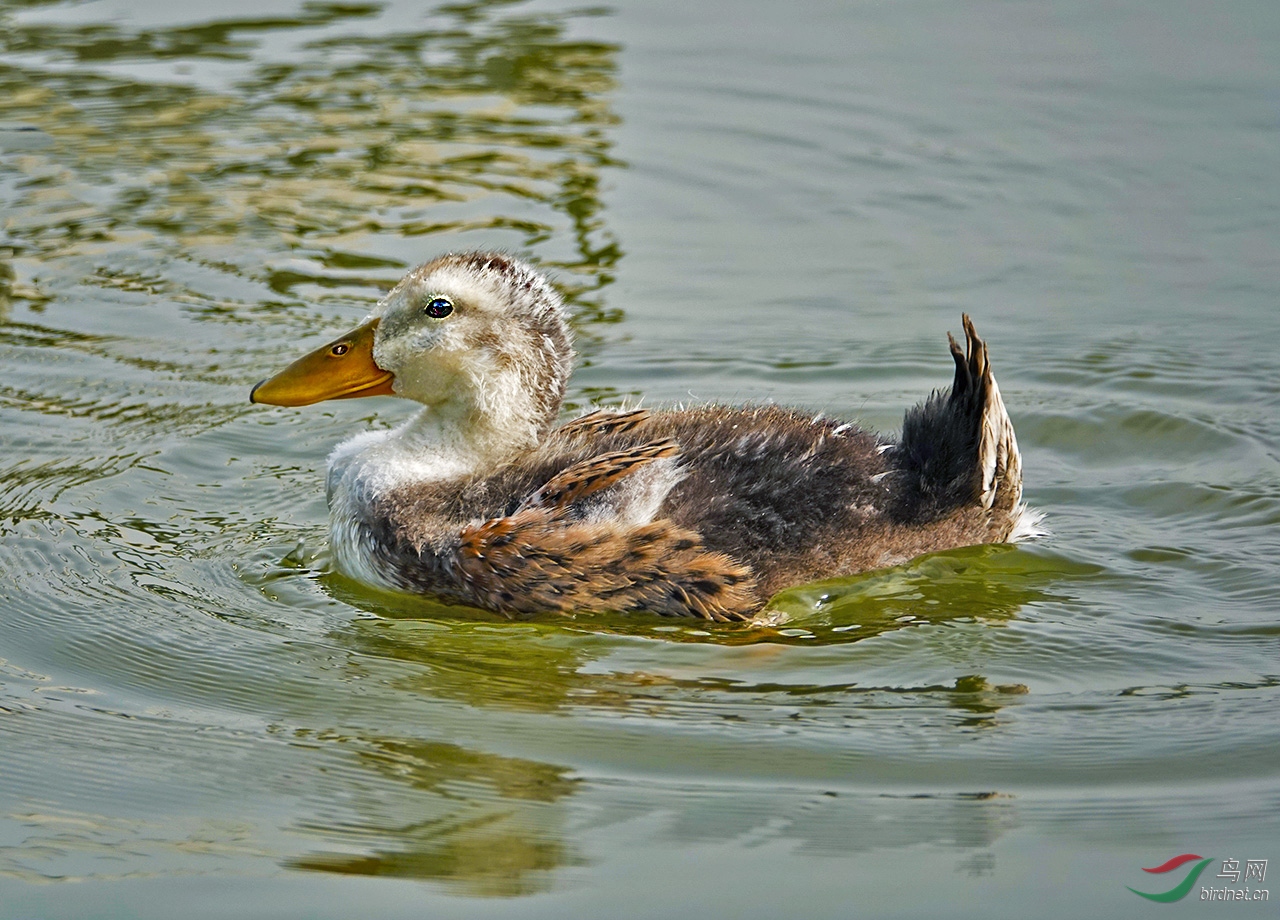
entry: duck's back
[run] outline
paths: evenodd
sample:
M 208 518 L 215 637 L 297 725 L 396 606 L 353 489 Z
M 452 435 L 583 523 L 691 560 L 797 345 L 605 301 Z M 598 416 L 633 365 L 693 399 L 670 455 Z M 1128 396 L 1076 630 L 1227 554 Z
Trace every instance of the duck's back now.
M 678 448 L 674 462 L 679 476 L 656 509 L 656 516 L 700 534 L 706 546 L 752 568 L 765 595 L 787 584 L 846 570 L 850 539 L 874 530 L 893 513 L 892 468 L 893 446 L 849 423 L 773 406 L 747 407 L 702 406 L 695 409 L 621 413 L 616 418 L 626 423 L 624 431 L 599 430 L 615 423 L 606 413 L 595 413 L 569 425 L 552 437 L 551 442 L 591 441 L 597 449 L 620 453 L 654 443 L 671 442 Z

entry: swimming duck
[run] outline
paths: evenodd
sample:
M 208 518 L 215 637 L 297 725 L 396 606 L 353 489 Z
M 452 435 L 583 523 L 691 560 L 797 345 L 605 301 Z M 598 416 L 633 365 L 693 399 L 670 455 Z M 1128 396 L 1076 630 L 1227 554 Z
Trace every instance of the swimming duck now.
M 297 407 L 331 399 L 394 394 L 424 407 L 393 430 L 365 431 L 340 444 L 329 456 L 327 478 L 331 547 L 336 568 L 351 578 L 384 589 L 428 595 L 501 612 L 633 610 L 725 620 L 749 619 L 778 590 L 799 583 L 899 564 L 923 553 L 974 544 L 1012 541 L 1033 531 L 1036 516 L 1022 504 L 1021 461 L 1014 432 L 992 373 L 986 346 L 964 315 L 965 348 L 948 335 L 956 369 L 953 384 L 908 411 L 899 440 L 885 438 L 846 422 L 775 406 L 594 410 L 557 426 L 574 355 L 562 300 L 544 276 L 522 261 L 496 251 L 447 254 L 410 271 L 355 330 L 317 349 L 252 389 L 251 402 Z

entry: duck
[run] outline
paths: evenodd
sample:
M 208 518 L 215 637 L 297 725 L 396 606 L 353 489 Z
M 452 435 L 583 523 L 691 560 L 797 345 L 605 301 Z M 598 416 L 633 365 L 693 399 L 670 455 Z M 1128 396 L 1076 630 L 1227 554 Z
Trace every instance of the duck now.
M 422 408 L 394 429 L 363 431 L 337 445 L 328 458 L 326 482 L 332 567 L 370 587 L 513 615 L 544 612 L 637 611 L 718 621 L 748 621 L 785 587 L 899 565 L 924 554 L 975 544 L 1014 542 L 1036 534 L 1039 516 L 1022 502 L 1021 454 L 982 339 L 965 313 L 963 347 L 948 333 L 954 380 L 907 411 L 898 437 L 880 435 L 839 419 L 777 405 L 592 408 L 562 422 L 561 414 L 575 354 L 563 299 L 544 273 L 502 251 L 446 253 L 409 271 L 354 330 L 310 352 L 251 389 L 250 402 L 285 407 L 380 395 L 417 401 Z

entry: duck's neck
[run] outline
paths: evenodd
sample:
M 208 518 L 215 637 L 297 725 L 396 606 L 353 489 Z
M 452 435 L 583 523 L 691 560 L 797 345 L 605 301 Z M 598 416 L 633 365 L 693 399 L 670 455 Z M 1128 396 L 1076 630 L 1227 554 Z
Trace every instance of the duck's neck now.
M 539 442 L 544 426 L 530 422 L 526 417 L 504 417 L 502 413 L 485 412 L 472 405 L 454 402 L 436 406 L 427 406 L 391 432 L 388 442 L 404 453 L 441 464 L 442 469 L 452 466 L 461 472 L 470 472 L 494 466 L 517 454 L 535 448 Z
M 460 478 L 493 468 L 524 451 L 535 448 L 549 425 L 512 405 L 482 407 L 469 400 L 453 400 L 421 408 L 417 414 L 390 431 L 366 431 L 340 444 L 330 456 L 328 484 L 331 502 L 337 490 L 356 495 L 375 495 L 408 483 Z

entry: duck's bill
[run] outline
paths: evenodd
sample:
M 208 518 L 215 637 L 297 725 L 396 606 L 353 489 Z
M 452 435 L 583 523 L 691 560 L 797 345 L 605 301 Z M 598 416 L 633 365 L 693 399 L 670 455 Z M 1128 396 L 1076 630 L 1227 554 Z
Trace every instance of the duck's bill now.
M 375 318 L 337 339 L 295 361 L 279 373 L 258 383 L 250 392 L 250 402 L 293 407 L 310 405 L 324 400 L 394 394 L 392 387 L 393 375 L 377 366 L 373 357 L 374 336 L 379 321 Z

